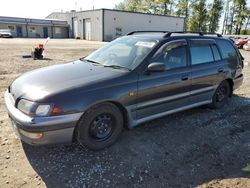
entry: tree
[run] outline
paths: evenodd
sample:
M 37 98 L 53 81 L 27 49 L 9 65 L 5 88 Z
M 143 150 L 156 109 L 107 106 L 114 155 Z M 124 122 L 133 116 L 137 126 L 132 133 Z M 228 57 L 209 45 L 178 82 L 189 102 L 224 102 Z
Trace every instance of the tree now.
M 115 9 L 131 11 L 138 12 L 150 13 L 154 14 L 169 15 L 173 14 L 174 6 L 174 0 L 125 0 L 124 2 L 120 3 L 117 5 L 115 5 Z
M 250 9 L 247 9 L 246 12 L 246 21 L 244 30 L 241 31 L 241 35 L 242 34 L 246 35 L 249 34 L 248 26 L 250 21 Z
M 226 5 L 224 11 L 224 17 L 222 29 L 222 34 L 227 34 L 228 25 L 228 21 L 230 9 L 229 2 L 230 4 L 230 0 L 226 0 Z
M 142 12 L 142 0 L 125 0 L 125 1 L 120 3 L 117 5 L 115 5 L 115 9 L 122 10 L 124 10 L 136 12 Z
M 212 4 L 208 5 L 211 7 L 208 13 L 209 18 L 208 29 L 209 32 L 216 32 L 218 28 L 219 24 L 219 22 L 222 12 L 223 8 L 222 3 L 223 5 L 223 1 L 221 0 L 214 0 Z
M 246 5 L 246 0 L 234 0 L 233 3 L 234 3 L 235 13 L 235 17 L 234 21 L 235 27 L 235 34 L 240 34 L 243 24 L 246 18 L 247 13 L 245 12 L 247 12 Z
M 184 16 L 187 20 L 189 16 L 189 10 L 188 12 L 189 6 L 189 2 L 191 1 L 187 0 L 179 0 L 177 4 L 176 5 L 176 15 L 179 16 Z
M 193 31 L 206 32 L 207 30 L 207 19 L 206 0 L 198 0 L 198 3 L 197 1 L 193 1 L 191 4 L 192 17 L 191 15 L 190 20 L 187 25 L 189 31 Z
M 115 9 L 120 10 L 126 10 L 126 3 L 122 2 L 120 3 L 115 5 Z

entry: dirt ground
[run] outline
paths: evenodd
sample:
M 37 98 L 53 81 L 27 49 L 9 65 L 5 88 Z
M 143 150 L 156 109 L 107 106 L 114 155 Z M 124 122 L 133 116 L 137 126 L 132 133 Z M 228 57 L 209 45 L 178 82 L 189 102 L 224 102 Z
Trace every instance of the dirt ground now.
M 8 85 L 18 76 L 26 71 L 54 64 L 62 63 L 77 59 L 87 54 L 102 45 L 102 43 L 77 40 L 50 40 L 46 50 L 47 60 L 37 61 L 30 59 L 22 59 L 19 55 L 29 54 L 32 46 L 37 44 L 42 40 L 34 39 L 0 39 L 0 187 L 48 187 L 52 188 L 59 187 L 174 187 L 189 187 L 216 188 L 225 187 L 250 188 L 250 66 L 246 63 L 244 71 L 245 76 L 244 85 L 237 90 L 225 108 L 220 110 L 214 110 L 204 107 L 194 109 L 172 115 L 150 122 L 143 124 L 132 130 L 124 130 L 118 142 L 109 148 L 102 151 L 96 152 L 81 148 L 78 144 L 36 147 L 23 144 L 15 136 L 10 125 L 4 104 L 3 94 Z M 243 55 L 250 63 L 250 52 L 243 51 Z

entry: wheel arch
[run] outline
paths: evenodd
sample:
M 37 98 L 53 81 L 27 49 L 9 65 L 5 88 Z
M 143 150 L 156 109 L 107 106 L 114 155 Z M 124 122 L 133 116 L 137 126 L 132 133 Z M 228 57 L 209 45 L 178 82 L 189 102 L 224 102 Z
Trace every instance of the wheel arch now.
M 106 103 L 110 103 L 116 106 L 120 111 L 123 117 L 123 127 L 127 129 L 129 127 L 128 112 L 127 110 L 120 102 L 111 100 L 107 100 L 103 101 L 100 101 L 89 106 L 84 110 L 84 112 L 78 121 L 74 129 L 73 137 L 72 140 L 73 142 L 76 141 L 76 135 L 78 124 L 78 123 L 84 115 L 86 111 L 88 111 L 92 108 L 98 105 L 104 104 Z
M 233 89 L 234 85 L 233 80 L 230 78 L 229 78 L 224 81 L 227 81 L 229 83 L 230 89 L 230 93 L 229 97 L 232 97 L 233 93 Z

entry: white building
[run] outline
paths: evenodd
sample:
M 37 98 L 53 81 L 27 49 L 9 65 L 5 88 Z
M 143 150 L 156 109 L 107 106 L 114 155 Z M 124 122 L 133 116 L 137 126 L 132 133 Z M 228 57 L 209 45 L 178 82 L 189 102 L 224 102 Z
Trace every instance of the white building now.
M 30 38 L 48 38 L 46 37 L 55 38 L 69 38 L 68 33 L 69 33 L 68 29 L 69 27 L 67 22 L 59 20 L 41 19 L 22 18 L 16 17 L 8 17 L 0 16 L 0 29 L 7 29 L 11 31 L 13 37 L 18 37 L 23 38 L 21 37 Z
M 130 32 L 143 30 L 150 31 L 181 31 L 185 30 L 185 18 L 181 17 L 166 16 L 160 15 L 149 14 L 132 12 L 116 10 L 106 9 L 98 9 L 96 10 L 83 11 L 75 12 L 77 11 L 65 12 L 55 12 L 50 14 L 47 18 L 52 19 L 56 19 L 63 20 L 67 21 L 70 27 L 69 30 L 69 36 L 73 38 L 78 38 L 87 40 L 100 41 L 110 41 L 120 36 L 125 35 Z

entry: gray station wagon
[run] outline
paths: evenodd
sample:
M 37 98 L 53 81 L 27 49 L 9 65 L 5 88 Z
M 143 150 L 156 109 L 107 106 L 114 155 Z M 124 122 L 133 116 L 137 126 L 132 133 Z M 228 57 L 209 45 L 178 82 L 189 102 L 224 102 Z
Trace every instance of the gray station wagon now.
M 102 149 L 111 145 L 118 139 L 123 128 L 132 128 L 144 122 L 170 114 L 203 105 L 208 105 L 213 108 L 222 108 L 232 94 L 243 82 L 243 58 L 232 42 L 218 34 L 171 32 L 132 32 L 126 36 L 118 38 L 85 57 L 70 63 L 43 68 L 23 74 L 13 82 L 5 93 L 5 101 L 12 124 L 17 134 L 24 142 L 35 145 L 62 143 L 76 141 L 82 145 L 94 150 Z

